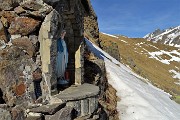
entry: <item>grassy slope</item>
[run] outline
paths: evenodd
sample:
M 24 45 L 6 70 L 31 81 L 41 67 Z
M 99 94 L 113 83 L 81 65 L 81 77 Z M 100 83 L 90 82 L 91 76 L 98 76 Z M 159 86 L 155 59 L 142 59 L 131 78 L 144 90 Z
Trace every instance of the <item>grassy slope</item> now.
M 172 69 L 178 71 L 176 67 L 175 69 L 175 66 L 180 68 L 180 63 L 176 62 L 171 62 L 170 65 L 165 64 L 160 62 L 157 60 L 151 58 L 147 51 L 150 51 L 148 52 L 153 52 L 161 50 L 171 51 L 173 50 L 177 50 L 177 48 L 165 45 L 154 43 L 145 40 L 141 38 L 136 38 L 132 39 L 119 36 L 119 38 L 114 38 L 100 33 L 100 37 L 101 43 L 102 46 L 106 46 L 112 44 L 112 42 L 115 42 L 119 47 L 121 62 L 128 65 L 137 73 L 146 78 L 154 85 L 160 88 L 174 96 L 179 96 L 180 94 L 180 86 L 174 83 L 175 82 L 177 82 L 177 79 L 172 78 L 172 74 L 168 71 Z M 170 58 L 170 56 L 164 55 L 160 57 L 168 59 Z M 142 43 L 142 42 L 145 43 L 140 45 L 141 47 L 135 44 Z M 132 63 L 133 60 L 133 65 L 131 65 Z M 144 49 L 148 50 L 146 51 Z M 130 60 L 131 62 L 128 61 Z

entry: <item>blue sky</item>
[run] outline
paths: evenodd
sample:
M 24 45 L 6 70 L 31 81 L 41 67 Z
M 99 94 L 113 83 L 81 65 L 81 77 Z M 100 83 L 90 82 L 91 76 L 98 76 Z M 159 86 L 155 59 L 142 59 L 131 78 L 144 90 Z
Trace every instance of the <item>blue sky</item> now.
M 156 29 L 164 29 L 180 25 L 180 0 L 91 0 L 91 2 L 96 13 L 98 17 L 98 22 L 100 31 L 103 32 L 111 34 L 118 34 L 125 35 L 129 37 L 142 37 L 146 35 L 148 33 L 152 32 Z

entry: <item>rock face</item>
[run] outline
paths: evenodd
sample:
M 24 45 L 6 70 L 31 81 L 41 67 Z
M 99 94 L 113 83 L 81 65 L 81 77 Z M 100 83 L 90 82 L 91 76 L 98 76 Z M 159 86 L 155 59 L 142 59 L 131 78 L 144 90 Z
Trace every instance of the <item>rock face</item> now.
M 94 11 L 90 2 L 90 0 L 85 0 L 84 2 L 83 0 L 83 5 L 86 6 L 85 9 L 85 11 L 88 11 L 88 13 L 84 19 L 84 26 L 85 36 L 87 37 L 93 42 L 100 46 L 99 35 L 99 30 L 97 21 L 97 17 Z

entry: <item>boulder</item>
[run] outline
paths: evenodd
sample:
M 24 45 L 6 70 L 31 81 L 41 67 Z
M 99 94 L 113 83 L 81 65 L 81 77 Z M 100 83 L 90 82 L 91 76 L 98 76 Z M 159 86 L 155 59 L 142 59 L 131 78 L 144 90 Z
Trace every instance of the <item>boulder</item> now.
M 18 47 L 20 47 L 25 50 L 26 50 L 26 51 L 29 55 L 30 56 L 32 57 L 35 51 L 35 49 L 32 43 L 29 39 L 28 37 L 19 37 L 21 38 L 17 38 L 12 41 L 12 44 Z
M 31 33 L 36 30 L 37 26 L 38 27 L 40 23 L 40 21 L 30 18 L 26 17 L 16 17 L 15 19 L 11 24 L 9 29 L 8 30 L 11 35 L 17 34 L 26 35 L 30 34 Z

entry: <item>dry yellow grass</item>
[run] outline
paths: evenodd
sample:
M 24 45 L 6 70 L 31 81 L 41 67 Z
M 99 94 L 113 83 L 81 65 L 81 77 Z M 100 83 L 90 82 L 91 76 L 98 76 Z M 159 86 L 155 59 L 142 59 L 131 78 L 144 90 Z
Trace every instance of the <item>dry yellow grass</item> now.
M 150 52 L 154 52 L 162 50 L 167 51 L 178 50 L 177 48 L 161 44 L 153 43 L 149 41 L 147 41 L 141 38 L 128 38 L 120 36 L 117 36 L 120 38 L 114 38 L 100 33 L 100 36 L 101 44 L 105 46 L 113 43 L 114 42 L 118 44 L 121 60 L 122 63 L 126 64 L 130 64 L 128 60 L 130 59 L 134 62 L 135 66 L 135 67 L 130 65 L 131 68 L 137 73 L 146 78 L 154 85 L 173 95 L 180 95 L 180 85 L 175 84 L 175 82 L 178 82 L 177 79 L 174 79 L 169 71 L 170 70 L 174 69 L 176 71 L 178 66 L 180 69 L 180 63 L 178 62 L 173 61 L 169 64 L 165 64 L 155 59 L 151 58 L 148 58 L 151 56 L 147 53 Z M 155 57 L 160 57 L 163 59 L 171 59 L 171 57 L 165 54 L 158 56 Z

